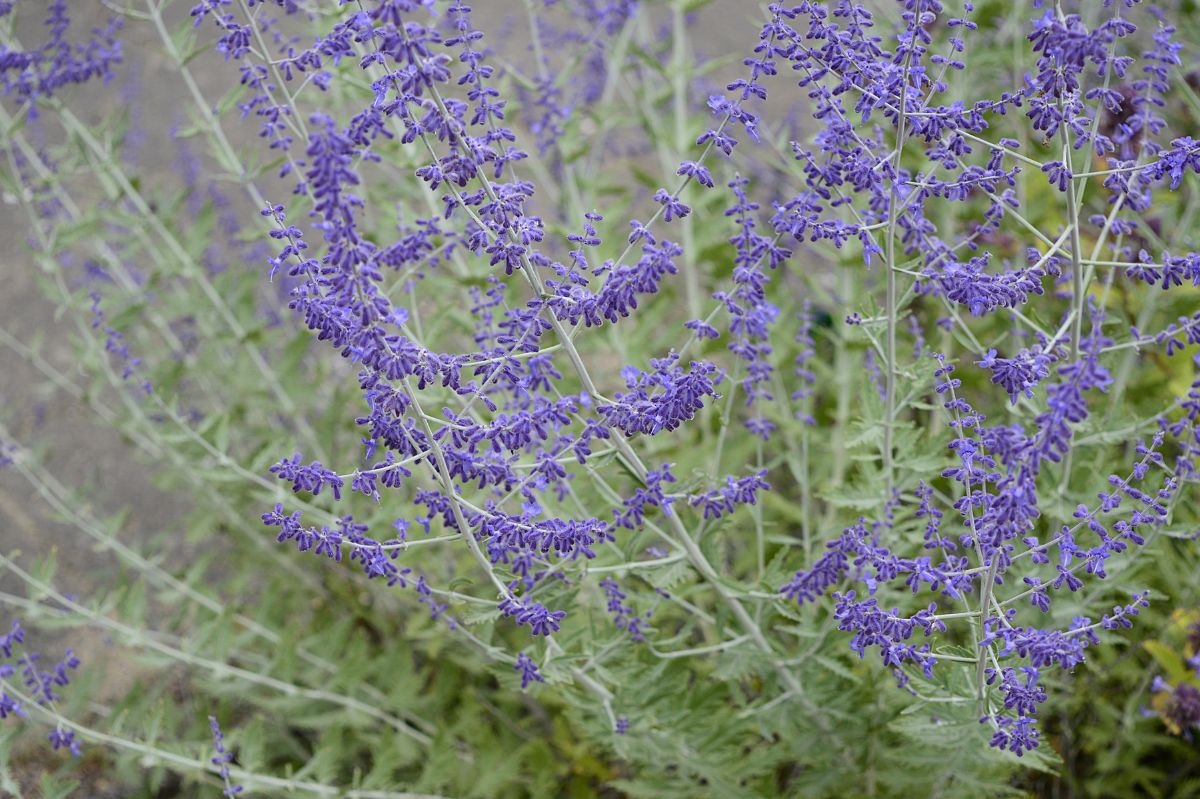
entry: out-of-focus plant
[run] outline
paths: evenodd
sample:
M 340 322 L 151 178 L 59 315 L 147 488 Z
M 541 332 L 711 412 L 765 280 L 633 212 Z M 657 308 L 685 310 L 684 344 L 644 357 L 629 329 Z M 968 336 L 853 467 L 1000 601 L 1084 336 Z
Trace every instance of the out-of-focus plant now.
M 1151 706 L 1162 720 L 1168 731 L 1190 742 L 1200 722 L 1200 684 L 1200 612 L 1179 610 L 1173 614 L 1167 640 L 1148 640 L 1144 645 L 1163 672 L 1152 683 L 1153 698 Z

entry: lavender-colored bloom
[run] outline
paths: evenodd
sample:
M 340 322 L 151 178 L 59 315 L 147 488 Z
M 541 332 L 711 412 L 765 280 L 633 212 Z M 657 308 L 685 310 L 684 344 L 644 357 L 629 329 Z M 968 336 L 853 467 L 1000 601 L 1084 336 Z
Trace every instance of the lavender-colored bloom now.
M 283 480 L 291 482 L 294 492 L 307 491 L 317 496 L 325 486 L 329 486 L 336 500 L 341 498 L 341 488 L 345 485 L 342 478 L 316 461 L 301 466 L 301 455 L 298 451 L 291 459 L 283 459 L 268 470 Z
M 82 753 L 77 740 L 76 740 L 74 731 L 61 729 L 63 728 L 59 727 L 49 733 L 48 739 L 54 751 L 60 748 L 65 748 L 75 757 L 81 757 Z
M 797 571 L 791 581 L 779 590 L 786 598 L 795 600 L 801 605 L 812 601 L 843 580 L 853 557 L 859 553 L 864 539 L 868 534 L 864 524 L 860 524 L 847 528 L 840 537 L 826 544 L 828 552 L 816 561 L 810 569 Z
M 212 739 L 213 748 L 217 754 L 209 761 L 218 768 L 218 772 L 224 784 L 222 795 L 226 797 L 234 797 L 243 791 L 243 786 L 232 783 L 229 764 L 233 761 L 233 754 L 225 748 L 224 737 L 217 720 L 213 715 L 208 717 Z
M 68 85 L 84 83 L 99 77 L 106 82 L 114 76 L 113 68 L 122 61 L 121 43 L 116 37 L 122 26 L 119 16 L 110 18 L 105 27 L 92 30 L 90 39 L 73 41 L 69 37 L 72 25 L 66 0 L 51 0 L 46 6 L 45 24 L 49 32 L 48 40 L 35 49 L 21 52 L 0 46 L 0 94 L 16 97 L 21 103 L 31 103 L 40 98 L 49 98 Z
M 520 626 L 529 626 L 534 636 L 548 636 L 558 631 L 562 620 L 567 614 L 563 611 L 550 611 L 538 602 L 527 602 L 514 599 L 504 599 L 499 606 L 500 610 L 506 615 L 514 618 Z
M 1103 580 L 1105 560 L 1144 540 L 1137 528 L 1166 519 L 1163 501 L 1177 491 L 1177 480 L 1169 476 L 1156 494 L 1137 487 L 1149 475 L 1149 464 L 1162 464 L 1162 435 L 1134 449 L 1138 458 L 1126 479 L 1114 475 L 1094 506 L 1080 505 L 1075 512 L 1076 525 L 1063 527 L 1047 544 L 1028 534 L 1037 519 L 1036 472 L 1045 455 L 1047 421 L 1059 426 L 1063 438 L 1069 441 L 1069 426 L 1087 413 L 1083 390 L 1107 385 L 1107 376 L 1093 355 L 1102 339 L 1094 332 L 1081 359 L 1058 369 L 1062 382 L 1051 388 L 1051 413 L 1037 419 L 1040 429 L 1027 436 L 1017 427 L 985 427 L 985 418 L 958 395 L 963 383 L 953 376 L 954 366 L 938 355 L 935 389 L 943 398 L 955 435 L 949 445 L 961 464 L 942 473 L 963 485 L 964 495 L 955 505 L 965 529 L 958 542 L 945 539 L 942 515 L 926 487 L 916 493 L 918 518 L 926 519 L 926 548 L 944 553 L 943 560 L 897 556 L 865 523 L 848 529 L 811 569 L 799 571 L 781 593 L 805 603 L 847 579 L 859 579 L 873 596 L 887 583 L 903 580 L 914 593 L 927 587 L 949 600 L 971 591 L 983 571 L 993 571 L 997 587 L 1019 557 L 1028 556 L 1034 567 L 1052 563 L 1048 551 L 1058 550 L 1053 575 L 1023 574 L 1023 596 L 1041 613 L 1049 611 L 1052 591 L 1078 591 L 1088 576 Z M 988 678 L 1005 696 L 1005 709 L 1016 715 L 984 716 L 994 729 L 992 743 L 1020 755 L 1037 745 L 1036 708 L 1046 697 L 1039 683 L 1040 671 L 1054 666 L 1068 671 L 1083 661 L 1087 648 L 1100 642 L 1096 631 L 1125 629 L 1149 601 L 1145 593 L 1135 595 L 1129 604 L 1116 606 L 1097 623 L 1077 617 L 1066 630 L 1014 624 L 1016 609 L 1006 610 L 1004 619 L 985 618 L 980 653 L 990 649 L 1001 663 L 1016 657 L 1029 665 L 1003 667 Z M 850 646 L 861 655 L 876 646 L 885 665 L 914 664 L 928 674 L 936 665 L 936 658 L 907 641 L 917 628 L 929 635 L 942 631 L 937 602 L 912 617 L 882 611 L 874 597 L 859 602 L 854 591 L 835 595 L 840 628 L 854 634 Z M 1097 536 L 1098 543 L 1088 548 L 1077 542 L 1077 529 Z M 956 550 L 979 555 L 983 569 L 969 570 L 970 557 L 950 555 Z M 1123 499 L 1134 501 L 1127 518 L 1102 518 L 1121 509 Z M 986 366 L 996 366 L 994 354 L 988 354 Z M 1016 382 L 1005 390 L 1024 390 Z
M 811 412 L 809 399 L 815 391 L 816 375 L 809 367 L 809 363 L 816 354 L 815 343 L 812 334 L 813 315 L 810 301 L 806 300 L 802 310 L 798 315 L 799 324 L 794 339 L 800 349 L 794 360 L 794 373 L 801 386 L 791 394 L 791 400 L 802 405 L 795 413 L 796 417 L 807 425 L 815 427 L 817 423 Z
M 992 372 L 992 382 L 1004 388 L 1009 395 L 1011 402 L 1015 405 L 1020 394 L 1024 394 L 1028 398 L 1033 398 L 1033 390 L 1041 380 L 1049 374 L 1050 357 L 1042 353 L 1023 349 L 1012 358 L 998 358 L 995 349 L 990 349 L 977 364 Z
M 752 146 L 767 129 L 757 112 L 771 78 L 787 68 L 818 122 L 813 140 L 791 146 L 797 180 L 775 195 L 749 162 L 728 184 L 733 268 L 712 315 L 686 323 L 693 345 L 728 336 L 725 359 L 737 364 L 746 430 L 767 441 L 776 427 L 763 408 L 790 375 L 776 374 L 779 327 L 793 322 L 776 304 L 792 249 L 831 244 L 847 259 L 917 277 L 914 308 L 887 310 L 891 333 L 907 312 L 916 359 L 927 354 L 919 304 L 948 306 L 943 328 L 954 334 L 960 314 L 1021 318 L 1021 305 L 1065 301 L 1070 280 L 1073 323 L 1089 310 L 1080 282 L 1079 233 L 1137 243 L 1134 216 L 1147 210 L 1160 183 L 1176 187 L 1200 166 L 1200 145 L 1186 137 L 1164 146 L 1163 98 L 1182 51 L 1164 24 L 1139 61 L 1124 55 L 1134 27 L 1120 8 L 1085 16 L 1044 8 L 1026 41 L 1038 64 L 1020 85 L 995 97 L 950 97 L 946 73 L 967 67 L 965 36 L 976 29 L 972 4 L 952 12 L 935 0 L 903 1 L 893 36 L 880 29 L 868 9 L 853 3 L 772 4 L 745 71 L 707 102 L 716 119 L 677 171 L 682 187 L 653 193 L 658 209 L 648 222 L 631 221 L 626 256 L 601 262 L 600 213 L 591 213 L 566 236 L 534 214 L 535 186 L 518 175 L 525 159 L 484 38 L 461 0 L 442 5 L 405 0 L 346 6 L 311 48 L 291 48 L 274 64 L 286 80 L 324 75 L 338 62 L 357 62 L 371 91 L 349 121 L 323 112 L 307 118 L 308 138 L 290 153 L 290 107 L 276 105 L 276 70 L 254 63 L 250 29 L 223 0 L 203 0 L 192 13 L 220 30 L 217 50 L 236 65 L 269 149 L 287 154 L 284 171 L 313 205 L 308 221 L 289 221 L 282 205 L 266 208 L 276 249 L 269 268 L 290 278 L 290 308 L 355 370 L 365 407 L 356 419 L 368 457 L 348 475 L 293 455 L 270 468 L 297 492 L 362 495 L 382 504 L 389 490 L 413 489 L 426 535 L 435 524 L 481 553 L 504 597 L 499 609 L 536 636 L 556 634 L 565 615 L 528 598 L 551 579 L 570 584 L 570 561 L 595 557 L 600 544 L 644 527 L 652 513 L 724 518 L 768 488 L 765 471 L 679 489 L 670 466 L 634 469 L 637 485 L 608 492 L 613 514 L 555 515 L 599 450 L 624 449 L 625 438 L 678 431 L 718 395 L 724 366 L 698 358 L 685 365 L 675 354 L 623 370 L 624 390 L 596 387 L 578 364 L 570 329 L 615 326 L 661 296 L 686 254 L 652 227 L 693 213 L 681 192 L 693 182 L 715 189 L 709 154 Z M 802 605 L 837 587 L 835 617 L 860 657 L 872 650 L 903 684 L 914 669 L 930 677 L 940 667 L 933 646 L 967 595 L 987 594 L 1003 609 L 978 605 L 979 657 L 999 660 L 988 681 L 1005 709 L 988 717 L 994 743 L 1020 755 L 1038 745 L 1037 714 L 1046 669 L 1077 666 L 1102 632 L 1127 628 L 1147 600 L 1142 593 L 1093 622 L 1081 617 L 1066 627 L 1044 621 L 1054 599 L 1105 578 L 1109 560 L 1142 543 L 1194 469 L 1185 455 L 1173 474 L 1154 445 L 1140 445 L 1129 478 L 1114 475 L 1094 503 L 1080 505 L 1069 525 L 1048 525 L 1039 511 L 1044 463 L 1064 461 L 1098 391 L 1112 383 L 1103 356 L 1111 346 L 1094 311 L 1092 332 L 1071 340 L 1014 323 L 1008 358 L 991 349 L 971 356 L 1015 406 L 1022 395 L 1046 409 L 1031 422 L 1017 413 L 998 426 L 964 396 L 952 363 L 940 357 L 933 388 L 949 425 L 947 469 L 888 499 L 880 522 L 860 519 L 779 590 Z M 1016 181 L 1037 151 L 999 133 L 1015 120 L 1068 148 L 1111 159 L 1104 182 L 1113 216 L 1085 216 L 1023 248 L 1007 229 L 1022 207 Z M 492 269 L 469 293 L 471 351 L 440 353 L 415 340 L 407 312 L 385 288 L 389 270 L 420 277 L 452 257 Z M 441 211 L 406 223 L 391 237 L 365 225 L 375 143 L 391 136 L 421 159 L 414 173 Z M 376 541 L 347 515 L 331 526 L 307 526 L 280 505 L 262 517 L 284 541 L 337 560 L 346 547 L 369 575 L 406 588 L 412 568 L 396 564 L 400 541 Z M 560 86 L 546 76 L 544 60 L 526 102 L 539 151 L 549 154 L 574 109 L 589 102 L 592 87 Z M 634 4 L 589 2 L 570 10 L 596 32 L 587 40 L 534 20 L 540 34 L 584 46 L 591 60 L 628 20 Z M 1140 252 L 1125 277 L 1168 289 L 1200 281 L 1197 258 Z M 795 334 L 796 417 L 815 425 L 812 318 L 806 305 Z M 641 641 L 643 622 L 619 584 L 608 578 L 600 584 L 617 625 Z M 1144 339 L 1164 344 L 1168 355 L 1200 340 L 1200 314 Z M 1047 180 L 1071 197 L 1083 178 L 1072 173 L 1084 157 L 1042 164 Z M 882 362 L 866 350 L 882 397 L 904 364 Z M 872 336 L 884 319 L 846 308 L 846 321 Z M 946 203 L 969 203 L 973 217 L 961 239 L 952 231 L 963 214 L 940 212 Z M 905 549 L 906 507 L 921 521 L 923 541 Z M 523 652 L 515 662 L 524 688 L 542 676 Z M 445 611 L 421 576 L 415 590 L 436 617 Z M 551 334 L 581 378 L 562 378 L 563 355 L 546 346 Z M 1182 414 L 1194 423 L 1200 404 L 1192 396 Z M 508 282 L 529 284 L 515 303 Z M 1146 482 L 1161 469 L 1172 474 L 1160 485 Z M 436 487 L 413 487 L 417 473 Z
M 615 626 L 627 632 L 632 640 L 639 643 L 645 641 L 643 626 L 650 613 L 642 614 L 637 613 L 630 605 L 625 604 L 627 596 L 620 588 L 616 581 L 609 576 L 599 583 L 604 590 L 607 601 L 607 610 L 612 615 Z
M 0 691 L 0 721 L 10 717 L 23 718 L 27 718 L 28 714 L 21 705 L 20 701 L 11 696 L 7 692 Z M 3 666 L 0 666 L 0 676 L 4 676 Z
M 627 392 L 617 392 L 614 404 L 601 406 L 597 411 L 607 423 L 628 435 L 638 434 L 655 435 L 662 431 L 673 430 L 692 418 L 703 405 L 705 397 L 720 398 L 715 389 L 724 376 L 721 370 L 711 363 L 692 361 L 690 372 L 676 365 L 677 357 L 672 354 L 666 358 L 652 360 L 653 372 L 628 371 L 626 375 Z
M 766 470 L 742 478 L 726 477 L 726 485 L 722 488 L 709 491 L 689 497 L 689 503 L 694 507 L 701 507 L 705 519 L 716 519 L 734 512 L 736 506 L 746 504 L 756 504 L 759 490 L 770 490 L 770 486 L 765 480 Z
M 47 670 L 40 668 L 41 654 L 27 649 L 25 631 L 19 620 L 13 620 L 9 632 L 0 636 L 0 687 L 5 680 L 19 675 L 26 690 L 38 705 L 52 706 L 63 698 L 58 690 L 71 684 L 71 672 L 80 667 L 80 661 L 69 647 L 65 652 L 64 656 Z M 48 737 L 53 750 L 64 748 L 75 757 L 80 757 L 82 753 L 75 732 L 58 723 Z M 27 718 L 28 714 L 19 700 L 4 690 L 0 690 L 0 719 L 11 717 Z M 4 660 L 13 660 L 5 664 Z
M 1039 746 L 1040 734 L 1032 717 L 1024 716 L 1011 717 L 1006 715 L 998 715 L 996 719 L 997 728 L 990 742 L 993 747 L 1010 750 L 1020 758 L 1025 753 Z
M 1190 741 L 1193 729 L 1200 724 L 1200 689 L 1189 683 L 1179 683 L 1167 699 L 1163 715 L 1170 729 L 1177 734 L 1187 735 Z
M 775 240 L 757 233 L 754 212 L 760 207 L 746 195 L 747 179 L 737 175 L 729 184 L 736 201 L 725 213 L 736 220 L 738 231 L 730 240 L 736 250 L 733 273 L 734 290 L 716 292 L 712 297 L 722 303 L 729 316 L 730 351 L 744 362 L 745 376 L 741 383 L 745 406 L 751 408 L 752 417 L 746 422 L 747 428 L 763 439 L 768 439 L 775 425 L 758 415 L 759 401 L 770 401 L 773 397 L 767 386 L 775 373 L 771 362 L 770 329 L 779 317 L 779 310 L 766 299 L 766 287 L 770 279 L 769 270 L 774 270 L 790 255 L 790 251 L 778 246 Z
M 525 690 L 531 682 L 544 682 L 544 678 L 540 673 L 535 663 L 530 659 L 526 653 L 522 652 L 518 654 L 514 669 L 521 675 L 521 689 Z
M 100 308 L 101 300 L 101 295 L 93 290 L 89 294 L 93 316 L 92 328 L 103 332 L 105 339 L 105 349 L 121 368 L 120 378 L 127 381 L 137 373 L 141 364 L 141 359 L 133 355 L 120 332 L 108 325 L 104 311 Z M 148 395 L 154 390 L 150 380 L 143 379 L 140 384 L 141 393 Z
M 25 633 L 20 621 L 14 619 L 11 623 L 11 627 L 9 632 L 0 636 L 0 652 L 2 652 L 5 659 L 13 657 L 14 648 L 23 643 L 25 639 Z

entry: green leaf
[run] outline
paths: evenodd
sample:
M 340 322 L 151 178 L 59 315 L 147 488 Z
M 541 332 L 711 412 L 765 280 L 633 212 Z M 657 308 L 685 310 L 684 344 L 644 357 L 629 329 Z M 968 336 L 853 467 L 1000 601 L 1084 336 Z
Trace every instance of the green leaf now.
M 1165 672 L 1167 681 L 1173 683 L 1185 680 L 1190 676 L 1191 672 L 1181 655 L 1175 650 L 1156 640 L 1143 641 L 1143 647 L 1155 660 Z
M 42 776 L 40 784 L 41 799 L 66 799 L 73 794 L 80 785 L 77 781 L 66 779 L 61 779 L 55 775 L 47 773 Z

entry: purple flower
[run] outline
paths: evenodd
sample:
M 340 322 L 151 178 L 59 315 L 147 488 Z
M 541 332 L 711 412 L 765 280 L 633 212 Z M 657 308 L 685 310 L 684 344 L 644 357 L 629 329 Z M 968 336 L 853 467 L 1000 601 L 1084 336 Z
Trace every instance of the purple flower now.
M 1020 394 L 1024 393 L 1027 398 L 1033 398 L 1033 389 L 1049 372 L 1050 357 L 1042 353 L 1023 349 L 1012 358 L 997 358 L 995 349 L 989 349 L 982 359 L 977 361 L 978 365 L 992 372 L 992 382 L 1008 391 L 1011 402 L 1015 405 Z
M 54 730 L 49 734 L 48 739 L 54 751 L 60 748 L 65 748 L 75 757 L 81 757 L 82 753 L 76 740 L 74 731 L 65 730 L 60 727 Z
M 51 0 L 46 6 L 45 24 L 49 32 L 49 39 L 33 50 L 19 51 L 0 46 L 0 94 L 17 97 L 22 104 L 50 97 L 66 86 L 85 83 L 98 77 L 106 82 L 113 77 L 113 68 L 122 61 L 122 47 L 117 35 L 123 25 L 119 17 L 110 17 L 105 26 L 92 29 L 90 39 L 73 41 L 68 37 L 72 27 L 66 0 Z M 31 114 L 36 115 L 36 110 L 31 105 Z
M 213 747 L 216 753 L 209 761 L 218 768 L 218 772 L 224 784 L 222 795 L 226 797 L 233 797 L 242 792 L 243 786 L 232 783 L 229 764 L 233 761 L 233 754 L 225 748 L 223 734 L 215 716 L 208 716 Z
M 1025 716 L 1012 717 L 1004 715 L 998 715 L 995 720 L 997 728 L 990 742 L 992 746 L 1010 750 L 1020 758 L 1026 752 L 1038 747 L 1040 735 L 1033 718 Z
M 1177 734 L 1190 734 L 1193 727 L 1200 725 L 1200 689 L 1189 683 L 1179 683 L 1167 699 L 1163 715 L 1169 727 Z
M 9 632 L 0 636 L 0 686 L 4 679 L 20 675 L 25 689 L 38 705 L 49 706 L 64 699 L 58 690 L 70 685 L 72 672 L 80 667 L 80 661 L 69 647 L 61 658 L 48 669 L 42 669 L 39 664 L 43 661 L 41 654 L 25 648 L 26 638 L 25 631 L 19 620 L 12 620 Z M 65 747 L 74 757 L 80 757 L 82 753 L 74 731 L 68 730 L 59 723 L 47 737 L 54 751 Z M 27 718 L 28 714 L 20 700 L 0 689 L 0 719 L 11 717 Z M 4 664 L 3 660 L 14 660 Z
M 601 406 L 597 411 L 608 425 L 619 429 L 627 435 L 638 434 L 655 435 L 660 432 L 673 430 L 694 417 L 697 411 L 704 406 L 704 397 L 719 398 L 715 388 L 724 376 L 721 370 L 711 363 L 692 361 L 688 372 L 676 365 L 677 357 L 673 353 L 666 358 L 652 360 L 653 372 L 630 371 L 626 379 L 628 391 L 615 394 L 615 404 Z
M 770 490 L 770 485 L 765 481 L 766 471 L 762 470 L 752 475 L 741 478 L 726 477 L 726 485 L 722 488 L 689 497 L 689 503 L 694 507 L 702 507 L 704 519 L 716 519 L 733 512 L 738 504 L 756 504 L 759 490 Z
M 708 188 L 714 188 L 714 183 L 712 177 L 708 169 L 701 164 L 695 161 L 685 160 L 681 164 L 677 171 L 677 174 L 693 179 L 702 185 Z
M 540 673 L 535 663 L 530 659 L 526 653 L 522 652 L 518 654 L 514 669 L 521 675 L 521 689 L 525 690 L 531 682 L 544 682 L 544 679 Z
M 533 636 L 548 636 L 558 631 L 560 624 L 566 613 L 562 611 L 550 611 L 539 603 L 506 598 L 500 602 L 499 608 L 505 615 L 515 618 L 518 624 L 524 626 L 530 626 Z
M 660 188 L 655 192 L 654 199 L 662 206 L 665 221 L 669 222 L 676 218 L 682 218 L 687 216 L 691 211 L 690 207 L 683 203 L 675 196 L 671 195 L 664 189 Z
M 614 623 L 617 628 L 626 631 L 634 642 L 645 642 L 645 636 L 642 628 L 646 620 L 651 615 L 648 611 L 644 616 L 639 614 L 629 605 L 624 604 L 627 596 L 612 577 L 607 577 L 599 583 L 604 590 L 607 601 L 607 610 L 612 614 Z

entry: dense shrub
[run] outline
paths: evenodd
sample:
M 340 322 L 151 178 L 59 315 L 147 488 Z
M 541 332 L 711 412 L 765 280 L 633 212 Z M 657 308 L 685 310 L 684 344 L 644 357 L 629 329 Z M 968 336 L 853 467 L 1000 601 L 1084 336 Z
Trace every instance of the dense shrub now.
M 154 535 L 135 534 L 147 503 L 117 513 L 122 486 L 103 471 L 87 492 L 61 482 L 54 465 L 83 451 L 50 435 L 29 389 L 3 419 L 5 479 L 95 547 L 82 585 L 37 541 L 2 548 L 12 628 L 0 641 L 0 789 L 21 795 L 174 795 L 463 796 L 791 796 L 1192 795 L 1199 790 L 1200 640 L 1195 539 L 1200 402 L 1200 261 L 1193 231 L 1200 200 L 1195 8 L 1191 2 L 770 2 L 522 0 L 469 7 L 463 0 L 112 2 L 80 9 L 52 3 L 0 3 L 0 121 L 11 223 L 57 316 L 0 337 L 53 391 L 123 436 L 102 457 L 139 459 L 132 475 L 165 491 L 175 517 Z M 73 358 L 41 344 L 41 334 L 75 341 Z

